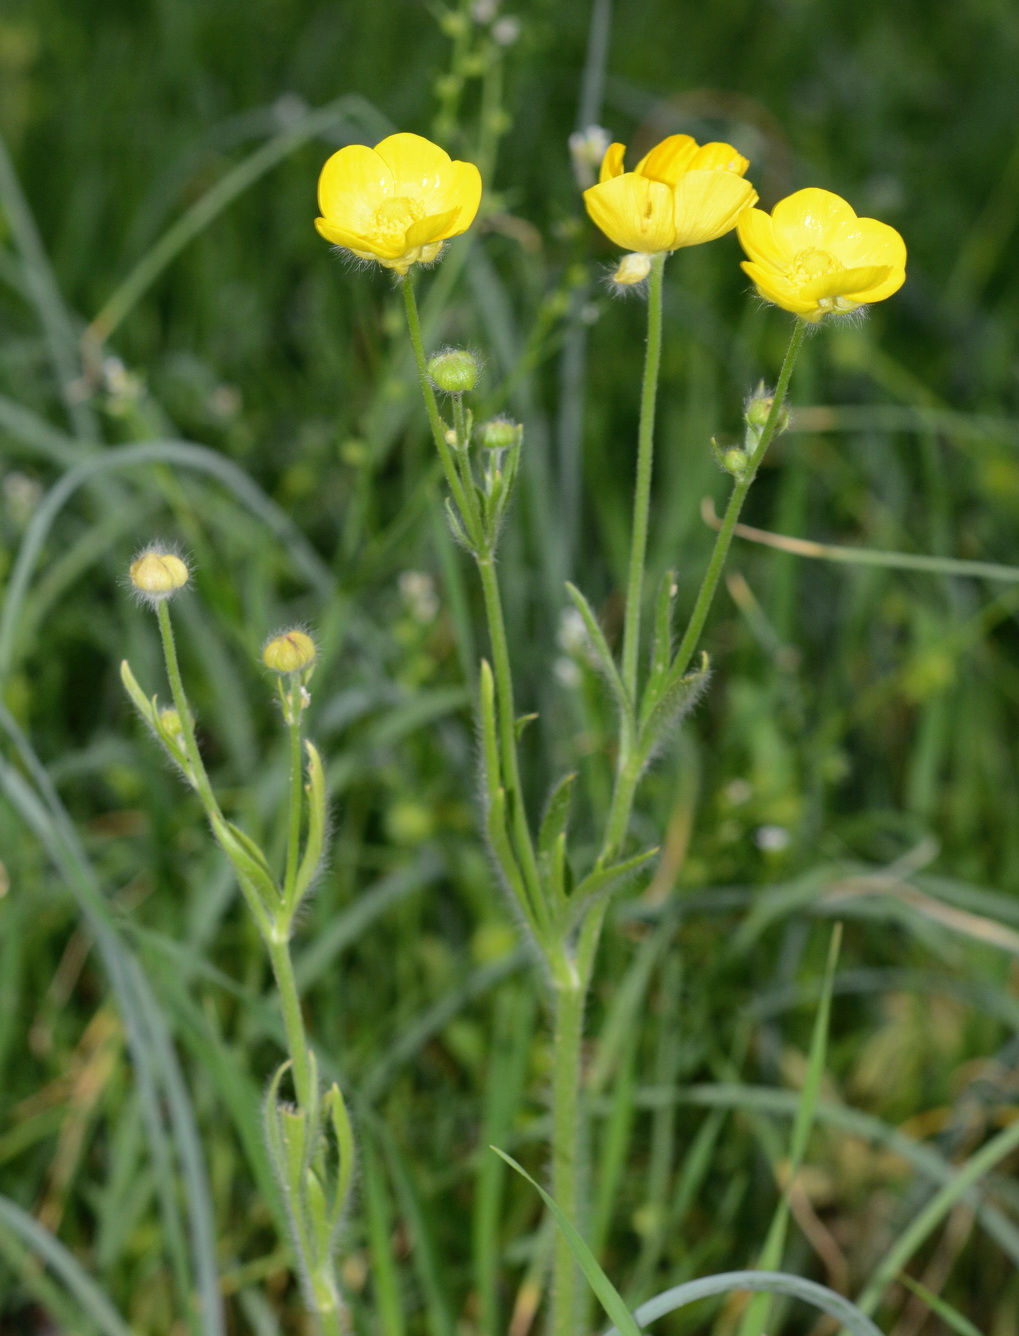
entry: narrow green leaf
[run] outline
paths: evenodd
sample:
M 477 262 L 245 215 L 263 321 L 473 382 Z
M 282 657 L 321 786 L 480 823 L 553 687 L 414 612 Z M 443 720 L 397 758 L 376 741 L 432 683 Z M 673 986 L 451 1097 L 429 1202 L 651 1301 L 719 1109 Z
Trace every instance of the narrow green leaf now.
M 0 1223 L 20 1239 L 59 1276 L 65 1287 L 74 1297 L 81 1309 L 99 1328 L 104 1336 L 131 1336 L 130 1328 L 115 1309 L 107 1296 L 89 1276 L 77 1260 L 55 1236 L 25 1211 L 7 1198 L 0 1195 Z
M 319 752 L 310 740 L 305 740 L 305 746 L 308 756 L 307 770 L 308 828 L 304 852 L 294 886 L 293 900 L 287 909 L 292 913 L 304 898 L 320 866 L 328 818 L 325 777 Z
M 571 772 L 563 777 L 552 790 L 546 805 L 538 836 L 538 855 L 549 855 L 560 836 L 566 829 L 570 811 L 574 783 L 577 777 L 576 772 Z
M 669 683 L 666 674 L 657 691 L 647 690 L 642 704 L 639 737 L 639 752 L 646 760 L 665 737 L 697 704 L 708 684 L 710 673 L 709 656 L 703 652 L 699 669 Z
M 813 1028 L 806 1074 L 792 1130 L 787 1170 L 789 1187 L 781 1195 L 759 1258 L 760 1270 L 773 1270 L 780 1264 L 785 1245 L 789 1215 L 789 1191 L 803 1162 L 814 1119 L 825 1069 L 832 994 L 842 932 L 841 924 L 836 924 L 832 931 L 825 972 Z M 739 1336 L 762 1336 L 770 1305 L 768 1297 L 757 1297 L 748 1305 L 739 1328 Z
M 609 894 L 619 889 L 646 867 L 648 863 L 658 855 L 660 849 L 656 846 L 621 862 L 593 871 L 580 881 L 570 899 L 571 922 L 575 923 L 584 910 L 598 897 Z
M 629 720 L 633 707 L 608 644 L 598 622 L 583 593 L 571 583 L 567 582 L 566 588 L 585 625 L 590 645 L 596 656 L 599 666 L 611 689 L 623 718 Z
M 537 713 L 533 712 L 528 714 L 517 717 L 514 722 L 514 731 L 517 741 L 521 738 L 528 725 L 540 718 Z
M 649 677 L 645 696 L 664 680 L 670 667 L 672 655 L 672 618 L 674 601 L 677 591 L 675 570 L 667 570 L 663 576 L 657 593 L 654 618 Z
M 534 1187 L 541 1196 L 567 1241 L 577 1263 L 615 1328 L 623 1336 L 641 1336 L 641 1329 L 625 1302 L 600 1266 L 583 1238 L 552 1197 L 510 1156 L 493 1145 L 492 1150 L 504 1160 Z
M 959 1336 L 984 1336 L 973 1323 L 950 1304 L 918 1281 L 904 1273 L 900 1273 L 899 1280 L 922 1300 L 933 1313 L 944 1321 L 949 1328 Z

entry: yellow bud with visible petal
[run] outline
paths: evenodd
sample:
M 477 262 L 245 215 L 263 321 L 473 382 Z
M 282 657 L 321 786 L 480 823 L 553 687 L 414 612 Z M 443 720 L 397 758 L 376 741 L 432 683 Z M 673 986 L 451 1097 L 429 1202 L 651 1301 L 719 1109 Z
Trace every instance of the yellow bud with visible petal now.
M 483 185 L 476 165 L 451 159 L 445 151 L 424 137 L 408 133 L 390 135 L 373 148 L 351 144 L 335 152 L 323 166 L 318 185 L 318 200 L 321 213 L 314 223 L 322 237 L 361 259 L 373 260 L 403 276 L 413 263 L 429 263 L 437 258 L 445 241 L 466 231 L 476 215 Z
M 870 218 L 859 218 L 847 201 L 827 190 L 808 188 L 794 193 L 776 204 L 771 214 L 757 208 L 748 210 L 738 221 L 738 238 L 749 259 L 741 264 L 761 297 L 813 324 L 830 314 L 845 314 L 894 294 L 905 281 L 906 247 L 900 234 L 891 226 Z
M 317 652 L 315 644 L 310 635 L 300 629 L 291 629 L 272 638 L 265 645 L 262 654 L 263 661 L 269 669 L 280 674 L 288 674 L 305 670 L 314 664 Z
M 631 253 L 624 256 L 612 277 L 613 282 L 622 285 L 631 285 L 639 283 L 646 279 L 650 273 L 653 257 L 646 253 Z
M 143 550 L 129 566 L 129 578 L 138 597 L 153 606 L 172 596 L 189 582 L 190 572 L 186 562 L 175 552 L 156 545 Z

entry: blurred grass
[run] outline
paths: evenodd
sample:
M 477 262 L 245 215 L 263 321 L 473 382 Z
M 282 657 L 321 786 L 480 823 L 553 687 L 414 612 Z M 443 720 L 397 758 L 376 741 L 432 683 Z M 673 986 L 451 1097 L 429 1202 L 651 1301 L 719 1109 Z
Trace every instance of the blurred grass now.
M 0 842 L 0 1150 L 4 1193 L 56 1234 L 137 1332 L 165 1333 L 194 1277 L 174 1165 L 192 1119 L 200 1132 L 229 1331 L 301 1331 L 258 1128 L 257 1100 L 280 1043 L 266 967 L 226 870 L 187 799 L 128 715 L 115 670 L 125 654 L 152 691 L 161 683 L 154 630 L 121 585 L 130 555 L 155 534 L 180 539 L 196 562 L 196 591 L 180 603 L 181 653 L 218 789 L 249 831 L 275 846 L 286 759 L 256 651 L 277 626 L 306 619 L 322 640 L 311 727 L 327 758 L 336 814 L 332 858 L 304 924 L 298 968 L 323 1069 L 361 1093 L 365 1159 L 344 1269 L 358 1331 L 529 1331 L 546 1248 L 533 1195 L 484 1149 L 492 1140 L 542 1172 L 548 1054 L 531 979 L 475 831 L 476 746 L 469 707 L 477 600 L 471 575 L 432 518 L 438 493 L 398 316 L 384 276 L 344 269 L 311 229 L 317 168 L 336 143 L 411 128 L 488 161 L 486 217 L 423 284 L 430 341 L 465 340 L 485 356 L 487 403 L 526 422 L 526 473 L 503 551 L 522 707 L 542 715 L 526 762 L 535 810 L 554 777 L 539 748 L 587 779 L 589 831 L 604 807 L 610 718 L 588 665 L 553 644 L 573 577 L 614 634 L 619 624 L 644 314 L 599 286 L 612 252 L 583 219 L 565 145 L 577 115 L 587 39 L 588 6 L 521 0 L 513 43 L 414 3 L 87 4 L 9 0 L 0 17 L 0 127 L 12 162 L 0 210 L 0 568 L 9 602 Z M 604 1266 L 631 1301 L 708 1270 L 753 1263 L 773 1217 L 827 949 L 828 919 L 845 919 L 825 1082 L 792 1209 L 785 1264 L 857 1295 L 941 1183 L 1014 1118 L 1019 846 L 1015 595 L 977 580 L 824 565 L 741 544 L 708 636 L 717 675 L 704 706 L 648 780 L 635 838 L 665 844 L 660 870 L 608 939 L 590 1019 L 594 1237 Z M 1019 19 L 1004 1 L 691 6 L 641 0 L 614 13 L 600 120 L 637 149 L 674 130 L 734 140 L 749 156 L 765 204 L 806 183 L 833 189 L 900 228 L 911 250 L 908 286 L 859 328 L 827 329 L 807 345 L 793 390 L 799 413 L 751 499 L 748 523 L 825 542 L 1014 564 L 1019 488 L 1014 265 L 1019 169 L 1013 93 Z M 785 322 L 748 301 L 731 237 L 670 262 L 652 563 L 675 568 L 688 601 L 710 541 L 698 504 L 725 493 L 706 440 L 738 430 L 741 398 L 780 358 Z M 1017 1196 L 1004 1164 L 916 1255 L 911 1274 L 989 1336 L 1009 1336 L 1019 1319 Z M 172 260 L 84 365 L 78 337 L 173 225 L 315 111 L 339 99 L 349 115 L 251 180 Z M 173 1118 L 140 1079 L 98 930 L 75 907 L 82 885 L 97 887 L 121 958 L 138 963 L 167 1036 L 155 1080 L 184 1069 Z M 12 1234 L 1 1234 L 0 1331 L 32 1331 L 34 1301 L 76 1332 L 74 1312 Z M 880 1314 L 895 1336 L 930 1336 L 952 1328 L 894 1285 Z M 667 1318 L 669 1332 L 738 1331 L 740 1305 Z M 215 453 L 216 475 L 195 468 L 195 444 Z M 9 601 L 20 553 L 26 596 Z M 781 1330 L 812 1329 L 790 1308 Z

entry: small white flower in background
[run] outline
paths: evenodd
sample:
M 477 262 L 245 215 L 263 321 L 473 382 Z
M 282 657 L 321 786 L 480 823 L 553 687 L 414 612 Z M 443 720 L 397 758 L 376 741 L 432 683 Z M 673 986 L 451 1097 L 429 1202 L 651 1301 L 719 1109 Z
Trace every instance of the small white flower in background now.
M 580 669 L 574 659 L 560 656 L 553 661 L 553 673 L 560 684 L 570 689 L 576 689 L 580 684 L 581 678 Z
M 569 138 L 569 148 L 575 177 L 581 189 L 586 189 L 595 184 L 598 179 L 599 170 L 611 142 L 610 134 L 605 128 L 597 125 L 590 125 L 583 130 L 572 133 Z
M 4 475 L 2 486 L 6 512 L 12 524 L 19 532 L 26 527 L 42 499 L 43 491 L 41 484 L 27 474 L 15 470 Z
M 410 615 L 419 623 L 426 624 L 434 620 L 439 610 L 439 601 L 433 577 L 426 572 L 414 571 L 404 571 L 399 578 L 399 588 Z
M 724 796 L 731 805 L 738 806 L 746 802 L 751 798 L 753 791 L 751 784 L 745 779 L 737 778 L 728 783 L 724 790 Z
M 781 852 L 787 848 L 791 840 L 791 835 L 788 829 L 775 825 L 763 825 L 755 833 L 755 842 L 760 849 L 765 852 Z
M 520 37 L 520 25 L 519 20 L 511 16 L 507 16 L 498 20 L 492 27 L 492 37 L 497 44 L 504 47 L 512 46 Z

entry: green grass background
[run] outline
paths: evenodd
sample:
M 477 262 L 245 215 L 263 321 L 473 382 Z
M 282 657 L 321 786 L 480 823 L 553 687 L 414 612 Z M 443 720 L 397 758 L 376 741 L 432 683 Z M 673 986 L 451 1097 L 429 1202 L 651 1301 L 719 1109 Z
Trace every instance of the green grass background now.
M 613 637 L 621 622 L 644 312 L 603 287 L 614 252 L 585 219 L 566 144 L 583 108 L 637 149 L 675 131 L 731 140 L 747 154 L 765 206 L 804 184 L 831 188 L 902 231 L 910 253 L 908 285 L 861 324 L 823 329 L 807 346 L 793 386 L 796 414 L 750 499 L 749 523 L 829 543 L 1013 564 L 1019 499 L 1016 59 L 1019 19 L 1007 0 L 616 4 L 601 79 L 587 3 L 520 0 L 506 46 L 465 13 L 414 3 L 7 0 L 0 17 L 0 124 L 12 166 L 0 180 L 0 572 L 8 586 L 0 651 L 4 746 L 0 830 L 0 1187 L 70 1248 L 139 1334 L 207 1330 L 183 1309 L 201 1181 L 182 1175 L 191 1124 L 173 1106 L 174 1052 L 208 1173 L 207 1214 L 233 1332 L 304 1331 L 276 1224 L 278 1208 L 259 1133 L 259 1099 L 281 1045 L 266 963 L 225 866 L 188 798 L 129 712 L 116 671 L 127 655 L 145 689 L 165 694 L 154 624 L 123 587 L 131 555 L 155 535 L 179 542 L 195 563 L 194 588 L 173 607 L 213 780 L 235 819 L 280 854 L 286 752 L 257 650 L 268 633 L 298 620 L 321 640 L 310 728 L 327 760 L 335 822 L 329 865 L 304 923 L 297 965 L 322 1066 L 350 1090 L 364 1149 L 343 1266 L 358 1332 L 527 1332 L 548 1242 L 535 1196 L 484 1149 L 492 1140 L 543 1173 L 548 1061 L 540 993 L 477 834 L 472 678 L 483 644 L 473 574 L 442 528 L 437 477 L 391 282 L 334 257 L 312 229 L 317 170 L 336 145 L 411 129 L 483 163 L 487 198 L 479 223 L 422 282 L 429 342 L 465 341 L 486 363 L 477 411 L 508 410 L 525 423 L 525 471 L 501 556 L 521 708 L 540 713 L 524 755 L 533 811 L 564 768 L 585 776 L 579 842 L 592 841 L 607 800 L 612 719 L 594 673 L 558 642 L 566 577 L 582 585 Z M 634 1303 L 692 1275 L 754 1263 L 774 1211 L 831 925 L 845 918 L 826 1079 L 785 1263 L 856 1296 L 950 1165 L 961 1163 L 1015 1116 L 1019 854 L 1015 584 L 811 561 L 738 544 L 705 641 L 716 668 L 710 695 L 647 780 L 634 839 L 665 844 L 659 873 L 618 909 L 589 1018 L 593 1184 L 589 1229 L 606 1269 Z M 778 369 L 788 321 L 749 298 L 732 236 L 669 261 L 651 563 L 675 570 L 688 608 L 712 540 L 698 507 L 726 490 L 706 443 L 738 433 L 743 395 Z M 927 1240 L 910 1269 L 987 1336 L 1019 1327 L 1017 1194 L 1004 1162 L 978 1219 L 959 1205 Z M 81 360 L 80 335 L 176 222 L 276 139 L 279 159 L 207 222 L 127 309 L 99 359 Z M 0 1333 L 94 1329 L 6 1226 L 0 1232 Z M 159 1018 L 147 1021 L 154 1096 L 132 1062 L 130 959 L 139 961 Z M 962 1330 L 895 1285 L 878 1313 L 895 1336 Z M 671 1333 L 736 1330 L 733 1304 L 693 1308 L 663 1324 Z M 775 1312 L 771 1334 L 817 1330 L 803 1309 Z M 102 451 L 150 443 L 132 464 L 99 472 Z M 294 147 L 311 111 L 340 100 L 331 121 Z

